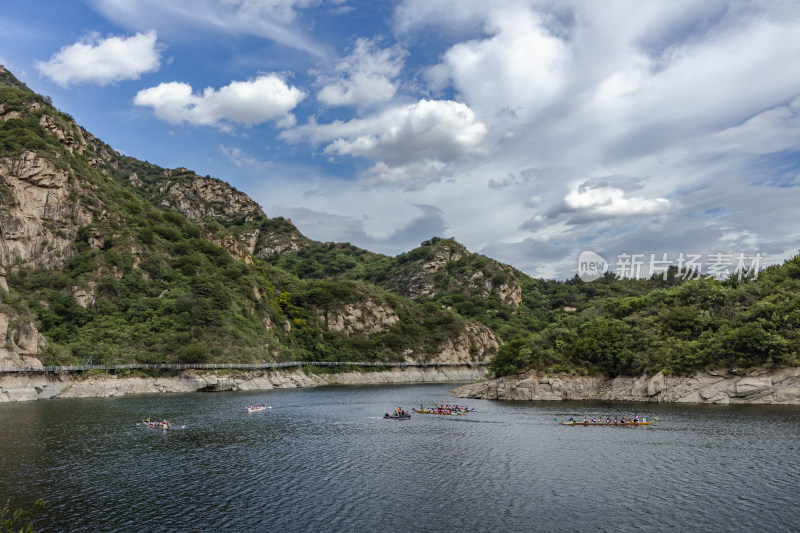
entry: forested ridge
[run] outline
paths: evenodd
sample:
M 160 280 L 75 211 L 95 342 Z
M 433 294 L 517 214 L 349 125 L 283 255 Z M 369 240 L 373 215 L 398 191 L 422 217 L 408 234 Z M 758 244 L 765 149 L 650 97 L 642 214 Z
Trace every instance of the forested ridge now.
M 54 241 L 69 242 L 58 261 L 18 260 L 4 264 L 9 290 L 1 292 L 0 310 L 18 324 L 31 322 L 48 341 L 38 357 L 47 364 L 76 364 L 90 357 L 95 363 L 246 362 L 282 360 L 337 361 L 435 360 L 443 348 L 465 342 L 475 360 L 491 355 L 491 373 L 500 376 L 532 369 L 590 374 L 686 373 L 710 367 L 741 369 L 799 364 L 800 258 L 796 256 L 746 279 L 687 279 L 675 269 L 646 280 L 621 279 L 611 274 L 592 282 L 535 279 L 483 255 L 471 253 L 453 239 L 435 237 L 394 258 L 344 243 L 317 243 L 303 236 L 288 220 L 267 217 L 256 204 L 222 181 L 183 169 L 168 169 L 119 154 L 78 127 L 70 116 L 54 108 L 48 99 L 32 92 L 5 71 L 0 72 L 0 159 L 11 169 L 25 153 L 34 153 L 67 175 L 68 198 L 75 210 L 44 221 L 50 240 L 37 243 L 37 258 L 56 253 Z M 9 176 L 0 176 L 0 220 L 10 228 L 19 202 Z M 485 330 L 501 344 L 496 355 Z

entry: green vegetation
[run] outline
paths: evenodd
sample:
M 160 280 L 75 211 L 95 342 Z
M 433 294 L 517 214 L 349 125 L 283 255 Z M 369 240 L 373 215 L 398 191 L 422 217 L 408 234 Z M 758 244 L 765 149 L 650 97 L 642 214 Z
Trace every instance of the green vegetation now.
M 29 510 L 22 508 L 18 508 L 12 511 L 10 507 L 10 500 L 7 500 L 5 504 L 0 509 L 0 533 L 34 533 L 32 518 L 34 514 L 42 511 L 46 505 L 43 500 L 38 500 L 33 503 L 33 510 Z
M 434 357 L 437 345 L 460 334 L 462 321 L 436 306 L 426 306 L 394 295 L 364 281 L 337 279 L 305 279 L 257 260 L 245 261 L 233 257 L 221 244 L 245 231 L 259 231 L 263 238 L 284 236 L 308 243 L 287 220 L 266 218 L 255 204 L 244 203 L 250 214 L 227 216 L 223 205 L 218 207 L 219 216 L 196 224 L 177 212 L 155 206 L 170 203 L 161 191 L 164 182 L 194 178 L 194 173 L 180 169 L 168 172 L 154 165 L 116 154 L 111 148 L 81 132 L 45 100 L 16 85 L 2 86 L 4 106 L 21 114 L 2 123 L 0 157 L 14 157 L 29 149 L 68 173 L 69 198 L 76 213 L 85 210 L 92 214 L 92 222 L 82 226 L 75 225 L 76 216 L 52 223 L 54 232 L 72 241 L 62 269 L 40 269 L 22 263 L 8 270 L 9 291 L 2 300 L 14 316 L 32 319 L 49 344 L 41 359 L 47 364 L 78 364 L 90 358 L 95 364 L 222 362 L 253 362 L 283 360 L 338 361 L 349 360 L 398 361 L 408 349 L 420 357 Z M 391 327 L 372 328 L 359 325 L 344 330 L 328 328 L 326 314 L 336 319 L 347 305 L 385 308 L 399 318 Z M 88 138 L 84 151 L 69 150 L 39 124 L 43 114 L 64 133 L 63 138 Z M 11 189 L 0 178 L 0 194 L 12 197 Z M 143 185 L 132 186 L 132 174 L 138 181 Z
M 611 376 L 663 372 L 667 374 L 680 374 L 710 368 L 726 368 L 744 371 L 757 366 L 772 368 L 800 364 L 800 255 L 780 265 L 767 268 L 755 279 L 740 281 L 734 277 L 723 282 L 707 278 L 692 280 L 664 288 L 652 288 L 637 295 L 618 297 L 596 297 L 584 302 L 575 313 L 560 312 L 541 330 L 518 336 L 501 348 L 490 366 L 495 375 L 513 374 L 532 368 L 553 371 L 576 371 L 582 373 L 603 373 Z M 611 286 L 623 281 L 609 281 Z
M 469 253 L 451 239 L 433 238 L 412 251 L 394 258 L 373 254 L 347 244 L 322 244 L 272 259 L 272 263 L 303 278 L 363 279 L 399 294 L 408 294 L 409 280 L 418 280 L 424 264 L 443 257 L 450 259 L 426 278 L 435 289 L 433 295 L 417 296 L 414 300 L 448 309 L 461 318 L 486 324 L 504 343 L 489 367 L 494 376 L 512 374 L 532 369 L 615 376 L 662 372 L 676 374 L 717 367 L 745 370 L 757 366 L 775 367 L 800 364 L 800 299 L 800 261 L 797 257 L 761 272 L 756 280 L 683 280 L 676 268 L 669 270 L 665 280 L 661 275 L 649 280 L 619 279 L 612 274 L 589 284 L 577 278 L 563 282 L 534 279 L 486 257 Z M 502 300 L 496 288 L 516 284 L 521 288 L 521 300 L 517 306 Z
M 48 99 L 34 94 L 5 71 L 0 72 L 0 102 L 9 118 L 0 123 L 0 157 L 14 157 L 31 150 L 63 172 L 69 207 L 66 216 L 45 221 L 52 236 L 70 244 L 60 268 L 41 269 L 24 262 L 6 266 L 10 291 L 1 295 L 0 311 L 11 318 L 9 332 L 22 332 L 33 322 L 49 343 L 41 357 L 45 364 L 79 364 L 90 357 L 95 364 L 303 361 L 401 361 L 410 353 L 416 360 L 434 360 L 443 346 L 450 345 L 481 323 L 503 343 L 491 365 L 493 375 L 507 375 L 531 369 L 595 374 L 684 373 L 711 367 L 746 368 L 800 364 L 798 329 L 800 325 L 800 258 L 767 269 L 754 280 L 683 280 L 673 268 L 665 279 L 629 280 L 610 275 L 591 283 L 534 279 L 506 265 L 467 250 L 454 240 L 435 237 L 397 258 L 373 253 L 345 243 L 315 243 L 302 236 L 289 220 L 267 218 L 256 205 L 220 181 L 182 169 L 169 170 L 122 155 L 75 126 L 70 117 L 54 109 Z M 0 175 L 0 217 L 16 206 L 13 186 Z M 226 192 L 207 201 L 192 191 L 197 182 Z M 69 143 L 83 143 L 77 150 L 51 133 L 55 127 Z M 238 197 L 239 207 L 231 210 L 221 199 Z M 177 199 L 168 187 L 190 191 Z

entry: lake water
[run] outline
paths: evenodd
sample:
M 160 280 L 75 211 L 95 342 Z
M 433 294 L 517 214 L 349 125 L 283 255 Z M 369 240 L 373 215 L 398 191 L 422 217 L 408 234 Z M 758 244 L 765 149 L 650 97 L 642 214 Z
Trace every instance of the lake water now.
M 252 392 L 133 396 L 109 399 L 79 399 L 0 404 L 0 497 L 24 506 L 41 497 L 47 501 L 47 510 L 34 521 L 38 531 L 479 531 L 800 531 L 800 515 L 796 510 L 800 473 L 800 407 L 669 405 L 598 402 L 517 403 L 454 399 L 448 384 L 301 389 Z M 554 420 L 577 416 L 632 416 L 659 417 L 652 426 L 633 428 L 559 426 Z M 383 414 L 401 405 L 404 409 L 449 401 L 478 408 L 465 416 L 413 415 L 410 420 L 383 420 Z M 137 426 L 137 421 L 146 416 L 168 419 L 185 428 L 164 432 Z M 274 408 L 262 412 L 246 413 L 245 406 L 264 402 Z

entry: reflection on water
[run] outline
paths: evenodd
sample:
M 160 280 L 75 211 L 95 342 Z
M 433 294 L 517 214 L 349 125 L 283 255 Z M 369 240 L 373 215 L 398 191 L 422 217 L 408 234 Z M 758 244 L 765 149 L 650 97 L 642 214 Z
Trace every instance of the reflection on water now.
M 447 385 L 404 385 L 204 394 L 140 396 L 109 399 L 57 400 L 0 405 L 0 497 L 21 506 L 43 497 L 49 505 L 36 524 L 41 531 L 197 531 L 203 529 L 315 531 L 452 531 L 535 531 L 722 530 L 777 531 L 800 530 L 793 504 L 800 471 L 796 457 L 800 442 L 800 411 L 797 407 L 673 405 L 576 402 L 519 403 L 453 399 Z M 383 420 L 383 414 L 398 407 L 408 408 L 454 401 L 479 409 L 464 416 L 414 415 L 409 421 Z M 653 426 L 633 428 L 559 426 L 554 419 L 635 415 L 660 418 Z M 171 420 L 174 429 L 166 431 L 150 429 L 136 423 L 147 416 Z M 265 402 L 274 409 L 247 414 L 244 406 Z

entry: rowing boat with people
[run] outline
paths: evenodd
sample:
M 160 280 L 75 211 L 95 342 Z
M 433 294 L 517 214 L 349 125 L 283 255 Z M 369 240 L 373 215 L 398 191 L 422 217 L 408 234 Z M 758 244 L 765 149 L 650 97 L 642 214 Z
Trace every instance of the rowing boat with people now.
M 152 421 L 148 419 L 144 419 L 143 419 L 140 424 L 151 429 L 168 430 L 172 429 L 171 423 L 165 420 L 161 421 Z
M 246 407 L 246 410 L 249 412 L 259 411 L 266 410 L 267 406 L 265 404 L 262 404 L 254 406 L 251 405 Z
M 422 407 L 421 405 L 419 409 L 413 409 L 413 411 L 419 414 L 451 415 L 459 416 L 476 410 L 472 408 L 457 406 L 450 406 L 427 408 Z
M 459 416 L 465 414 L 465 411 L 450 411 L 428 410 L 414 409 L 414 412 L 421 414 L 449 415 L 454 415 Z
M 559 425 L 574 426 L 633 426 L 631 427 L 640 426 L 645 426 L 653 424 L 658 419 L 653 419 L 648 421 L 644 420 L 640 421 L 633 420 L 619 421 L 594 421 L 596 422 L 588 421 L 558 421 Z

